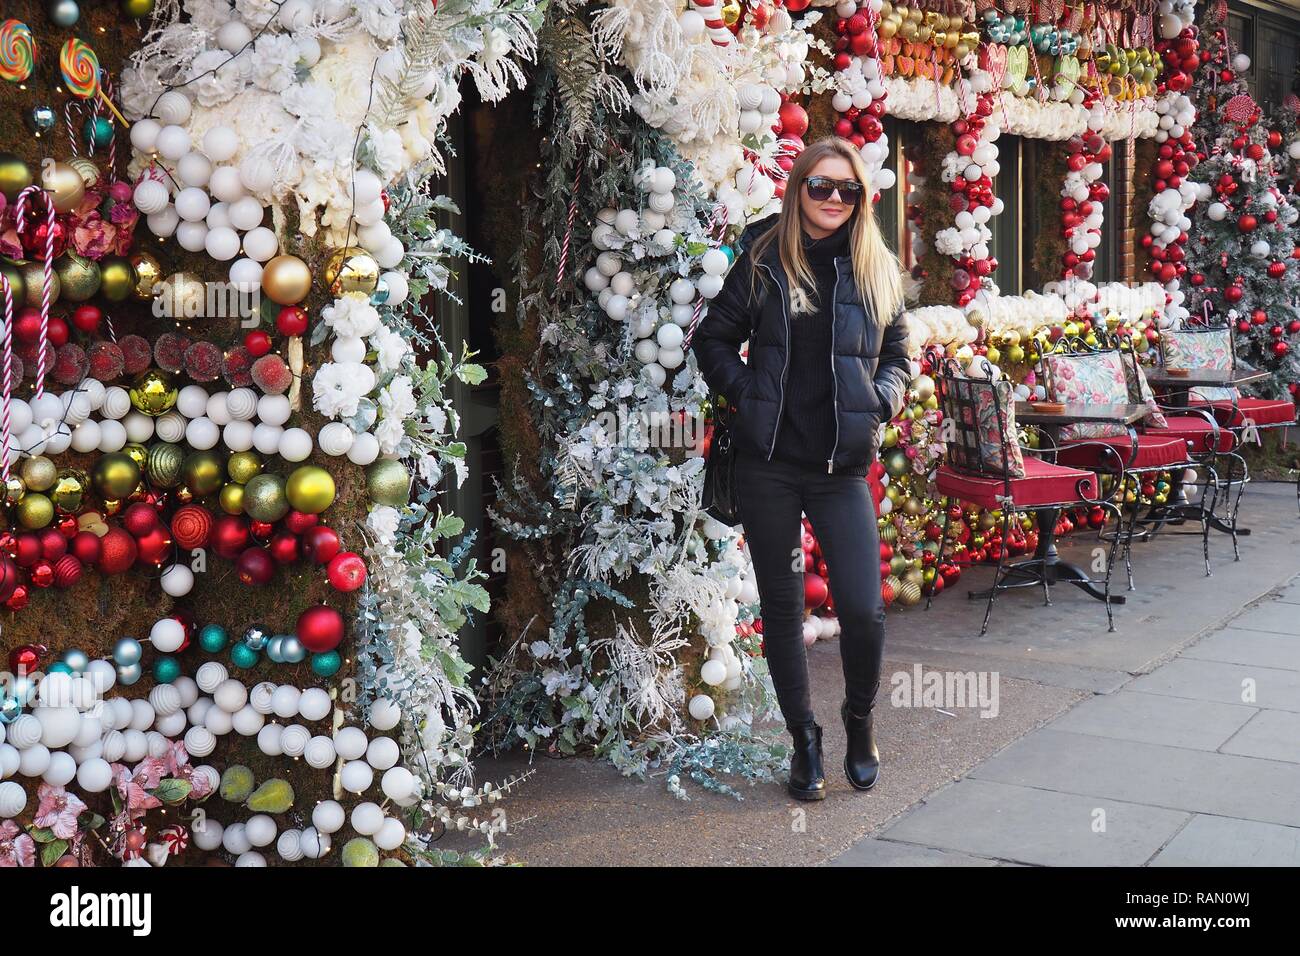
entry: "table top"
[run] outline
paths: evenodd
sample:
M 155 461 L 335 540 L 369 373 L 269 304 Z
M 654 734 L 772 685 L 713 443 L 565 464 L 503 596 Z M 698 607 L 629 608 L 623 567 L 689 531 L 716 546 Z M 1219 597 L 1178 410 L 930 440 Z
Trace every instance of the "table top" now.
M 1187 375 L 1170 375 L 1164 368 L 1158 367 L 1143 370 L 1150 385 L 1164 387 L 1231 387 L 1267 378 L 1270 373 L 1263 371 L 1255 371 L 1206 367 L 1187 369 Z
M 1015 415 L 1018 424 L 1037 425 L 1063 425 L 1079 423 L 1107 423 L 1128 425 L 1140 421 L 1149 411 L 1145 405 L 1125 404 L 1066 404 L 1062 412 L 1050 412 L 1036 411 L 1027 401 L 1018 401 L 1015 405 Z

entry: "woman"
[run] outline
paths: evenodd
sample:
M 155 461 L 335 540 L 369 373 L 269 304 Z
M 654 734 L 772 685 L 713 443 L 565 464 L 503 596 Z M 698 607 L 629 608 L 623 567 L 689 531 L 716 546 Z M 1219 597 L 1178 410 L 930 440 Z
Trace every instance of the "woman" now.
M 840 713 L 848 735 L 844 771 L 855 789 L 870 790 L 879 776 L 879 757 L 873 730 L 873 710 L 882 663 L 884 616 L 877 570 L 879 550 L 874 503 L 864 477 L 875 455 L 878 425 L 901 411 L 910 379 L 905 327 L 899 316 L 902 297 L 899 263 L 884 243 L 873 213 L 867 171 L 857 151 L 847 141 L 829 137 L 806 148 L 792 166 L 780 215 L 748 228 L 740 241 L 742 251 L 691 343 L 706 382 L 733 405 L 740 508 L 759 590 L 765 651 L 782 714 L 794 742 L 788 789 L 798 799 L 819 800 L 825 796 L 820 729 L 812 711 L 802 627 L 804 604 L 801 515 L 806 512 L 823 550 L 841 628 L 840 647 L 847 694 Z M 738 355 L 744 341 L 750 341 L 748 365 Z

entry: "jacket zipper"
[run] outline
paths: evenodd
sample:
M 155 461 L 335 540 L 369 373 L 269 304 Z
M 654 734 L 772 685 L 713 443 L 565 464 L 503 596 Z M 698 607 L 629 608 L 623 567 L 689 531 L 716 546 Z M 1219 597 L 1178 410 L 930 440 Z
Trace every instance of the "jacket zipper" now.
M 776 439 L 783 411 L 784 399 L 784 389 L 788 367 L 790 344 L 790 323 L 786 306 L 785 293 L 771 268 L 765 264 L 759 263 L 768 273 L 781 296 L 781 302 L 783 317 L 785 324 L 785 355 L 779 390 L 779 401 L 777 421 L 773 434 L 767 458 L 770 461 L 774 452 Z
M 835 421 L 835 437 L 828 463 L 827 473 L 832 475 L 834 457 L 838 446 L 839 428 L 838 393 L 838 385 L 835 370 L 835 336 L 836 314 L 835 309 L 840 275 L 839 266 L 839 258 L 834 261 L 836 278 L 833 288 L 831 308 L 831 354 L 830 358 L 833 388 L 833 401 Z

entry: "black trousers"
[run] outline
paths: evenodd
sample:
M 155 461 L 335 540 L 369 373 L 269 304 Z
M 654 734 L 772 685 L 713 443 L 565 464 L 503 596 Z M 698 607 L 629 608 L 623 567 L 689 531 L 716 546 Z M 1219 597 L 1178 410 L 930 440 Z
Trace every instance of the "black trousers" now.
M 759 591 L 765 653 L 781 710 L 788 728 L 814 723 L 802 629 L 804 598 L 801 514 L 807 514 L 828 566 L 829 582 L 841 628 L 839 641 L 847 698 L 852 711 L 863 716 L 872 707 L 880 679 L 884 639 L 884 609 L 880 594 L 878 534 L 874 504 L 866 478 L 806 470 L 785 462 L 758 457 L 741 450 L 736 457 L 743 526 Z

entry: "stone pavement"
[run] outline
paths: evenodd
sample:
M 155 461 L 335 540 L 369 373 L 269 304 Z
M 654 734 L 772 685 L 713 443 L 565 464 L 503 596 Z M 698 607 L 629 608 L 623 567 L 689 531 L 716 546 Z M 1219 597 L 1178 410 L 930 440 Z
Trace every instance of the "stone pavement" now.
M 993 865 L 1000 864 L 1120 866 L 1300 866 L 1300 582 L 1293 582 L 1256 601 L 1163 663 L 1110 689 L 1100 680 L 1096 694 L 1001 751 L 834 860 L 833 865 Z M 1194 591 L 1213 594 L 1221 604 L 1231 604 L 1236 593 L 1219 585 L 1229 575 L 1216 569 L 1215 577 L 1188 582 Z M 1245 541 L 1242 564 L 1250 563 L 1254 537 Z M 1290 574 L 1300 571 L 1300 561 L 1290 557 Z M 1178 589 L 1174 601 L 1195 600 Z M 1261 488 L 1249 489 L 1259 503 Z
M 1300 527 L 1293 486 L 1255 484 L 1247 492 L 1242 519 L 1254 529 L 1236 563 L 1226 535 L 1212 537 L 1213 577 L 1203 576 L 1198 536 L 1168 536 L 1134 547 L 1136 590 L 1116 613 L 1117 632 L 1107 633 L 1102 605 L 1067 586 L 1055 589 L 1051 608 L 1036 591 L 999 596 L 987 636 L 977 635 L 982 605 L 965 600 L 965 589 L 983 587 L 991 572 L 976 568 L 930 609 L 891 610 L 879 718 L 883 771 L 880 783 L 867 795 L 851 790 L 840 769 L 844 740 L 837 713 L 843 689 L 835 642 L 818 642 L 809 653 L 815 708 L 825 731 L 829 794 L 821 804 L 798 804 L 776 785 L 741 787 L 744 800 L 706 793 L 688 783 L 689 803 L 674 799 L 657 776 L 646 781 L 624 778 L 608 764 L 584 759 L 551 760 L 518 753 L 476 763 L 479 780 L 497 780 L 531 767 L 535 772 L 503 805 L 511 828 L 501 847 L 508 857 L 533 865 L 899 865 L 1300 863 L 1300 585 L 1286 586 L 1300 570 Z M 998 716 L 986 720 L 971 706 L 887 706 L 891 680 L 917 668 L 959 672 L 998 677 Z M 1062 553 L 1079 564 L 1089 562 L 1097 541 L 1072 536 Z M 1247 677 L 1255 696 L 1242 698 Z

